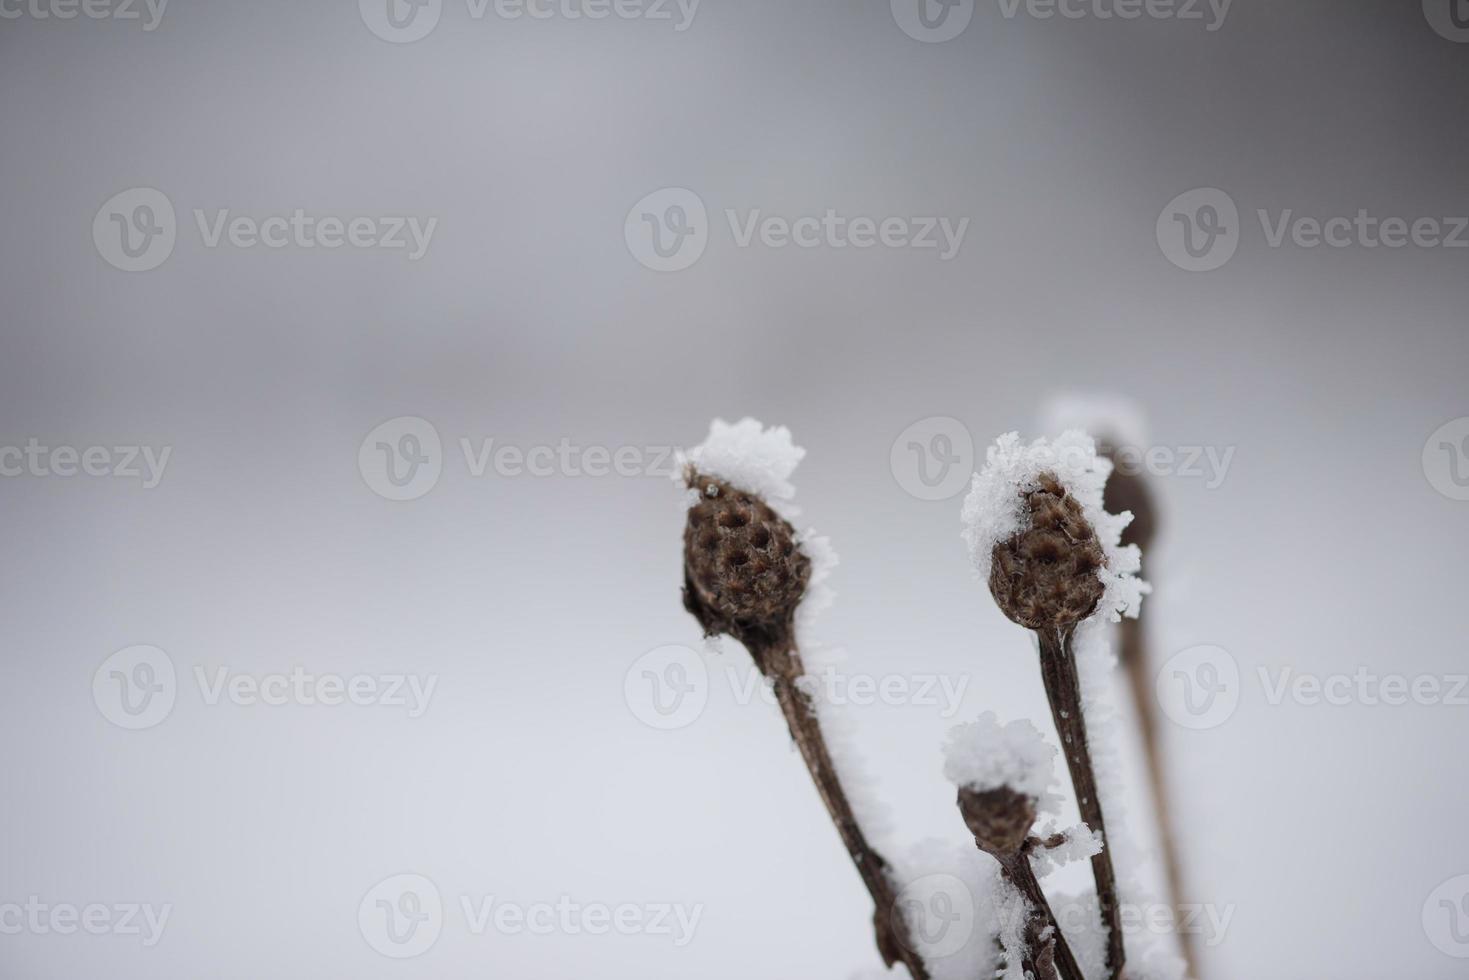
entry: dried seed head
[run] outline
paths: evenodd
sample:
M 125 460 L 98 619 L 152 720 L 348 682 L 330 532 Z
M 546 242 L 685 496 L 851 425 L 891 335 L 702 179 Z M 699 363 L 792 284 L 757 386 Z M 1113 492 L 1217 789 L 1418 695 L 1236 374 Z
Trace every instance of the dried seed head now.
M 1104 509 L 1113 514 L 1129 511 L 1133 514 L 1133 520 L 1121 533 L 1121 544 L 1126 545 L 1136 544 L 1146 556 L 1156 529 L 1156 510 L 1149 487 L 1143 476 L 1130 468 L 1116 468 L 1108 478 L 1104 489 Z M 1109 443 L 1103 443 L 1100 448 L 1101 454 L 1116 463 L 1117 449 Z
M 797 545 L 795 529 L 755 494 L 744 492 L 722 481 L 689 469 L 684 476 L 690 488 L 698 491 L 698 499 L 688 510 L 684 539 L 685 581 L 684 606 L 697 618 L 707 634 L 727 633 L 753 648 L 788 638 L 798 606 L 810 580 L 811 562 Z
M 964 820 L 980 849 L 999 859 L 1008 858 L 1020 852 L 1037 818 L 1038 804 L 1035 798 L 1004 786 L 979 792 L 961 787 L 958 794 L 958 804 Z
M 1039 488 L 1025 495 L 1030 514 L 1029 527 L 995 546 L 989 581 L 991 593 L 1006 616 L 1020 625 L 1037 630 L 1071 626 L 1090 616 L 1104 592 L 1104 585 L 1098 573 L 1107 563 L 1103 549 L 1079 502 L 1067 492 L 1052 473 L 1039 476 Z

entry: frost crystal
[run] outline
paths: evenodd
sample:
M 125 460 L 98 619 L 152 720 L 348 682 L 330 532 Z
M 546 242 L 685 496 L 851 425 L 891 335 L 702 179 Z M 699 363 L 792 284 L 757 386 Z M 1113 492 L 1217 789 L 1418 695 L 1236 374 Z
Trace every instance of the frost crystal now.
M 1140 551 L 1134 546 L 1121 546 L 1121 532 L 1133 520 L 1130 511 L 1116 516 L 1106 513 L 1102 505 L 1103 490 L 1113 464 L 1096 453 L 1094 440 L 1081 430 L 1069 430 L 1053 441 L 1040 438 L 1026 446 L 1015 432 L 1004 434 L 988 449 L 985 467 L 974 476 L 962 510 L 963 536 L 980 579 L 988 582 L 994 546 L 1026 529 L 1028 518 L 1024 495 L 1040 488 L 1039 476 L 1050 472 L 1080 505 L 1087 520 L 1096 532 L 1107 563 L 1098 573 L 1105 589 L 1096 611 L 1115 621 L 1124 615 L 1135 617 L 1148 586 L 1136 575 L 1140 567 Z
M 1078 824 L 1063 831 L 1064 842 L 1058 846 L 1037 848 L 1031 852 L 1032 864 L 1038 877 L 1045 877 L 1055 870 L 1068 864 L 1089 859 L 1103 850 L 1103 840 L 1100 832 L 1091 830 L 1084 824 Z M 1053 827 L 1047 826 L 1037 835 L 1043 839 L 1051 837 L 1055 832 Z
M 1049 788 L 1055 783 L 1054 764 L 1057 749 L 1046 743 L 1032 722 L 1017 720 L 1001 726 L 993 712 L 985 712 L 977 720 L 950 728 L 944 748 L 945 758 L 944 775 L 958 786 L 979 792 L 1005 787 L 1038 800 L 1043 807 L 1048 799 L 1054 799 Z

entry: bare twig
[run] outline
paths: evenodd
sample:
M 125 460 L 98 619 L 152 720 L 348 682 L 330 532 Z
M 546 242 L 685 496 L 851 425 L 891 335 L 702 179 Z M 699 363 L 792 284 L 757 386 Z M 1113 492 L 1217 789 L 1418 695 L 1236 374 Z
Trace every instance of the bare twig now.
M 1104 846 L 1091 860 L 1103 923 L 1108 931 L 1107 963 L 1109 978 L 1121 978 L 1125 959 L 1116 882 L 1101 804 L 1097 794 L 1096 781 L 1082 709 L 1082 699 L 1072 645 L 1074 626 L 1035 630 L 1039 641 L 1042 676 L 1083 821 L 1089 829 L 1102 835 Z
M 1000 860 L 1002 872 L 1008 881 L 1021 892 L 1036 910 L 1028 930 L 1032 945 L 1032 957 L 1043 962 L 1050 958 L 1053 974 L 1059 973 L 1060 980 L 1081 980 L 1085 979 L 1033 870 L 1027 854 L 1023 850 L 1010 858 Z M 1038 925 L 1049 925 L 1051 929 L 1050 939 L 1041 940 Z M 1047 976 L 1038 969 L 1037 976 Z M 1044 952 L 1035 952 L 1038 945 Z
M 791 734 L 846 849 L 876 906 L 874 921 L 879 949 L 889 967 L 901 959 L 914 980 L 929 980 L 929 975 L 907 932 L 907 925 L 896 905 L 897 893 L 886 861 L 866 839 L 836 771 L 818 719 L 807 696 L 798 683 L 804 672 L 794 640 L 786 639 L 750 648 L 758 668 L 770 679 Z
M 1181 907 L 1186 890 L 1170 803 L 1171 798 L 1165 768 L 1143 618 L 1124 619 L 1119 628 L 1119 659 L 1128 680 L 1137 716 L 1148 772 L 1169 895 L 1176 909 Z M 1124 545 L 1136 545 L 1147 555 L 1157 531 L 1159 513 L 1146 480 L 1130 469 L 1117 468 L 1110 476 L 1105 487 L 1104 505 L 1109 512 L 1130 511 L 1134 516 L 1132 523 L 1123 530 L 1121 540 Z M 1179 929 L 1178 937 L 1190 976 L 1197 976 L 1198 966 L 1194 938 L 1190 931 Z M 1115 440 L 1105 440 L 1101 451 L 1116 462 Z

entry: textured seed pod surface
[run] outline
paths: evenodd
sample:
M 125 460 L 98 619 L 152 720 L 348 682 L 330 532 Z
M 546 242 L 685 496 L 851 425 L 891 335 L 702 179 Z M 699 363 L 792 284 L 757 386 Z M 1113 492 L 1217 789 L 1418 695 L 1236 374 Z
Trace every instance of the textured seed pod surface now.
M 1107 561 L 1096 533 L 1084 516 L 1082 507 L 1051 474 L 1041 474 L 1038 488 L 1025 496 L 1030 515 L 1029 527 L 994 547 L 989 583 L 990 590 L 1001 610 L 1011 620 L 1032 630 L 1072 626 L 1089 616 L 1104 593 L 1104 585 L 1098 573 Z
M 685 604 L 709 634 L 726 633 L 742 641 L 769 640 L 787 633 L 810 579 L 811 563 L 797 543 L 795 529 L 756 494 L 747 493 L 715 478 L 689 472 L 688 485 L 698 493 L 698 500 L 689 507 L 684 535 Z
M 966 825 L 981 849 L 994 856 L 1003 857 L 1019 852 L 1038 816 L 1037 802 L 1034 798 L 1007 787 L 997 788 L 978 792 L 961 788 L 958 796 L 959 806 Z

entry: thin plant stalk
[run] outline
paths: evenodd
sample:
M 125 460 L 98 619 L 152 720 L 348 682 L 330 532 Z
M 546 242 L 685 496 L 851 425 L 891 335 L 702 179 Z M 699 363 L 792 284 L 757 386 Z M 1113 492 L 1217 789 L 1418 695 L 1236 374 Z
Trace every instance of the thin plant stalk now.
M 896 903 L 897 893 L 888 871 L 889 865 L 866 838 L 838 776 L 817 716 L 807 696 L 796 684 L 804 673 L 795 642 L 788 640 L 751 650 L 761 671 L 772 679 L 775 693 L 793 739 L 845 847 L 876 906 L 874 921 L 880 950 L 886 960 L 902 960 L 914 980 L 931 980 L 919 954 L 914 950 Z
M 1139 619 L 1126 619 L 1120 625 L 1120 658 L 1128 677 L 1136 709 L 1153 799 L 1168 890 L 1176 909 L 1181 907 L 1184 888 L 1181 866 L 1157 724 L 1157 714 L 1148 666 L 1143 625 Z M 1190 977 L 1197 974 L 1197 957 L 1192 931 L 1179 929 L 1178 938 Z
M 1102 835 L 1104 846 L 1091 860 L 1102 920 L 1108 932 L 1106 963 L 1109 977 L 1116 980 L 1121 977 L 1125 961 L 1118 895 L 1109 839 L 1106 832 L 1082 709 L 1080 686 L 1072 645 L 1073 627 L 1035 630 L 1039 641 L 1042 677 L 1083 821 L 1089 829 Z
M 1061 980 L 1086 980 L 1074 956 L 1034 872 L 1027 853 L 1023 850 L 1010 858 L 1000 860 L 1003 875 L 1028 900 L 1052 931 L 1052 948 L 1055 968 Z

